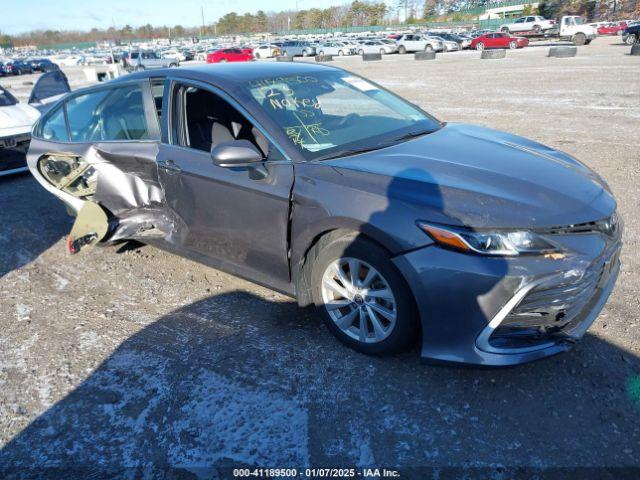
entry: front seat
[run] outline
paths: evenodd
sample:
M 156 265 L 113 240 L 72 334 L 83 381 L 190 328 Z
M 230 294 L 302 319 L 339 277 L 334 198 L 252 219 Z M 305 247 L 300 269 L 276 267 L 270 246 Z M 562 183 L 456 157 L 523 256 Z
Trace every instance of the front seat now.
M 211 150 L 218 145 L 218 144 L 235 140 L 235 138 L 232 134 L 229 128 L 222 124 L 217 121 L 214 121 L 212 126 L 211 137 L 212 141 L 211 144 Z

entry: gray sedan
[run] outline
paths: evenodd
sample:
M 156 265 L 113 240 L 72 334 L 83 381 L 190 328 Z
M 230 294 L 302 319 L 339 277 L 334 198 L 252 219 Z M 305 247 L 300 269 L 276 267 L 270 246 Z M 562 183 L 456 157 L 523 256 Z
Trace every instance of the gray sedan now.
M 37 122 L 28 155 L 29 169 L 44 188 L 64 202 L 77 218 L 67 242 L 70 253 L 127 239 L 137 239 L 249 279 L 295 297 L 301 306 L 316 305 L 328 328 L 341 342 L 365 354 L 388 354 L 419 344 L 425 361 L 510 366 L 568 350 L 587 330 L 606 302 L 619 273 L 622 223 L 616 212 L 616 202 L 606 182 L 573 157 L 525 138 L 476 126 L 442 122 L 376 84 L 339 68 L 303 63 L 251 63 L 193 67 L 141 72 L 67 95 Z

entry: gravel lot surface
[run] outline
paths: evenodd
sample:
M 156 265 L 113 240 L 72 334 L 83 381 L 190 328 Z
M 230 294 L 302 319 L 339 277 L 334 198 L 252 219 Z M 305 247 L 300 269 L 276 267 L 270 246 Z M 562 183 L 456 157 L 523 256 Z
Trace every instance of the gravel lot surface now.
M 488 477 L 502 478 L 502 467 L 640 467 L 640 253 L 640 75 L 640 60 L 614 38 L 599 38 L 569 59 L 547 58 L 546 46 L 508 52 L 505 60 L 480 60 L 477 51 L 441 55 L 434 61 L 415 62 L 411 56 L 387 56 L 380 62 L 363 62 L 358 58 L 340 58 L 332 63 L 373 79 L 419 105 L 442 120 L 475 123 L 520 134 L 573 154 L 605 177 L 613 189 L 626 224 L 622 273 L 606 308 L 579 345 L 569 353 L 532 364 L 501 370 L 466 369 L 421 365 L 416 351 L 388 358 L 371 358 L 351 351 L 334 340 L 313 311 L 298 309 L 292 300 L 261 287 L 148 246 L 102 247 L 70 257 L 63 246 L 72 223 L 63 206 L 27 175 L 0 179 L 0 469 L 15 474 L 39 467 L 76 468 L 93 479 L 123 467 L 131 477 L 152 476 L 172 467 L 174 477 L 215 476 L 215 472 L 198 468 L 224 465 L 377 467 L 459 467 L 472 476 L 483 466 Z M 0 79 L 24 99 L 31 77 Z M 74 88 L 86 83 L 79 68 L 67 72 Z

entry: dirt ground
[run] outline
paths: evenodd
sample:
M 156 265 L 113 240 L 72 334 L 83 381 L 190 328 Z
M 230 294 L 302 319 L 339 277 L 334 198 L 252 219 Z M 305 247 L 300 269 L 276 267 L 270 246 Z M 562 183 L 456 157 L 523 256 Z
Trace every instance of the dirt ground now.
M 387 358 L 370 358 L 354 352 L 336 342 L 312 311 L 298 309 L 292 300 L 267 289 L 150 247 L 108 247 L 69 256 L 63 244 L 72 223 L 63 206 L 27 175 L 0 180 L 0 472 L 17 475 L 43 468 L 75 468 L 86 477 L 97 478 L 119 468 L 126 477 L 160 476 L 171 467 L 173 477 L 216 476 L 202 467 L 222 466 L 453 467 L 472 478 L 482 467 L 487 476 L 503 479 L 503 467 L 550 469 L 580 466 L 640 468 L 640 266 L 640 218 L 640 58 L 627 55 L 630 49 L 614 38 L 599 38 L 569 59 L 548 58 L 546 46 L 508 52 L 505 60 L 480 60 L 477 51 L 441 55 L 434 61 L 415 62 L 411 56 L 387 56 L 380 62 L 363 62 L 358 58 L 341 58 L 332 62 L 381 83 L 445 121 L 475 123 L 524 135 L 572 154 L 603 175 L 614 190 L 625 225 L 622 275 L 606 307 L 580 344 L 570 353 L 514 368 L 490 371 L 421 365 L 416 351 Z M 30 77 L 0 79 L 21 96 L 28 94 Z M 74 87 L 86 83 L 79 69 L 67 72 Z

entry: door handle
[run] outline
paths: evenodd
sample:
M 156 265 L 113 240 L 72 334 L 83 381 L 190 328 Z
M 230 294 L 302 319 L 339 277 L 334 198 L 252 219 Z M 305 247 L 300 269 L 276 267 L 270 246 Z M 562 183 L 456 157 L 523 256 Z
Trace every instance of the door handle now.
M 160 161 L 159 160 L 158 165 L 162 168 L 168 171 L 175 172 L 180 172 L 182 171 L 180 167 L 172 160 L 170 159 L 166 159 L 168 160 Z

